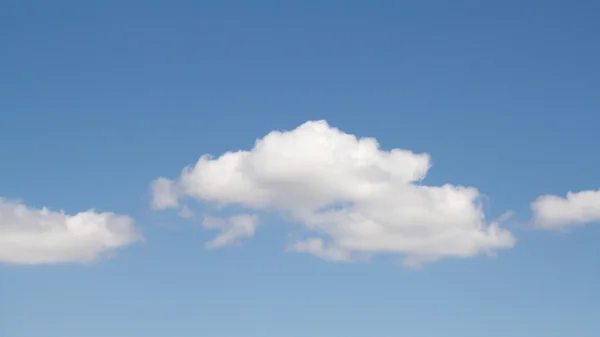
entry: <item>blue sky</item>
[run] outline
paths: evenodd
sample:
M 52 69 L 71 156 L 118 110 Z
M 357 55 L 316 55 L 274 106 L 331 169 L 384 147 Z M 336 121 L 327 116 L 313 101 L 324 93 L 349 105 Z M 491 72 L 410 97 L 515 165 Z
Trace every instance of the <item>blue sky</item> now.
M 4 1 L 0 13 L 0 193 L 0 309 L 0 335 L 9 337 L 50 336 L 209 336 L 213 337 L 380 336 L 598 336 L 600 311 L 599 208 L 598 190 L 600 85 L 599 4 L 592 1 L 423 1 L 418 4 L 389 1 L 255 2 L 233 1 L 107 1 L 93 3 L 76 1 Z M 320 120 L 346 134 L 376 138 L 383 151 L 399 148 L 430 155 L 432 165 L 420 186 L 465 185 L 479 190 L 487 224 L 510 210 L 515 214 L 501 224 L 516 240 L 513 246 L 505 240 L 493 257 L 453 244 L 460 259 L 438 251 L 440 259 L 416 269 L 400 265 L 402 253 L 429 254 L 431 250 L 397 246 L 401 253 L 385 251 L 378 241 L 357 237 L 375 250 L 370 260 L 346 263 L 290 250 L 290 241 L 306 233 L 315 213 L 289 216 L 300 208 L 286 199 L 251 207 L 234 186 L 223 183 L 209 195 L 206 189 L 176 194 L 196 215 L 190 218 L 179 217 L 176 209 L 156 210 L 151 204 L 157 194 L 150 186 L 161 176 L 182 190 L 181 170 L 205 154 L 214 155 L 215 174 L 202 176 L 213 182 L 224 176 L 219 156 L 227 151 L 252 150 L 255 140 L 277 130 L 293 130 L 306 122 Z M 260 225 L 236 245 L 211 250 L 204 245 L 220 233 L 203 227 L 202 214 L 227 216 L 258 212 Z M 530 204 L 545 194 L 564 198 L 568 192 L 590 191 L 577 199 L 545 204 L 543 217 L 552 228 L 534 222 Z M 61 229 L 75 218 L 78 226 L 100 231 L 93 235 L 56 236 L 58 241 L 42 241 L 44 225 Z M 134 228 L 144 239 L 121 232 L 101 232 L 110 221 L 101 212 L 120 214 L 119 228 Z M 314 177 L 322 167 L 308 165 L 300 150 L 281 149 L 301 167 L 315 167 L 315 171 L 298 170 L 297 175 Z M 347 243 L 328 232 L 337 248 L 346 253 L 365 252 Z M 474 207 L 446 216 L 449 228 L 462 214 L 478 214 Z M 297 190 L 270 185 L 265 191 L 280 196 Z M 104 249 L 106 254 L 90 263 L 81 263 L 88 255 Z M 213 205 L 224 200 L 237 200 L 222 210 Z M 260 158 L 277 164 L 273 151 Z M 287 170 L 280 183 L 295 183 Z M 294 144 L 309 144 L 310 132 Z M 437 229 L 414 221 L 415 229 Z M 43 206 L 58 214 L 39 215 Z M 239 228 L 224 222 L 220 230 Z M 87 218 L 75 216 L 94 208 Z

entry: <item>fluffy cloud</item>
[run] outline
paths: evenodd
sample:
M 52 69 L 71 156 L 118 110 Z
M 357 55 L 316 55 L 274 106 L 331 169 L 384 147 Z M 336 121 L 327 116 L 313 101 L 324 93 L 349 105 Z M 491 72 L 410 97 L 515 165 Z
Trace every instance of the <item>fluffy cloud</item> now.
M 487 223 L 479 202 L 481 195 L 476 188 L 449 185 L 429 186 L 421 184 L 431 165 L 430 156 L 400 149 L 382 150 L 374 138 L 358 138 L 330 126 L 324 121 L 309 121 L 291 131 L 282 132 L 274 131 L 257 140 L 250 151 L 227 152 L 217 158 L 204 154 L 194 166 L 184 168 L 178 180 L 158 179 L 153 183 L 153 206 L 157 209 L 178 207 L 180 198 L 191 197 L 217 206 L 238 205 L 248 210 L 276 212 L 293 222 L 303 225 L 308 235 L 289 246 L 291 250 L 307 252 L 329 260 L 346 261 L 367 259 L 377 253 L 401 253 L 406 264 L 419 264 L 447 257 L 469 257 L 511 247 L 516 243 L 511 233 L 494 222 Z
M 75 262 L 91 262 L 120 248 L 140 240 L 142 236 L 135 231 L 133 220 L 128 217 L 110 213 L 97 213 L 92 210 L 71 215 L 60 212 L 51 211 L 46 208 L 38 209 L 32 209 L 19 202 L 0 198 L 0 263 L 19 264 L 45 264 Z
M 531 205 L 535 227 L 542 229 L 558 230 L 594 222 L 600 222 L 600 190 L 589 190 L 574 193 L 572 192 L 567 193 L 566 198 L 553 195 L 548 195 L 542 196 L 535 200 Z
M 258 224 L 258 218 L 256 215 L 246 214 L 239 214 L 226 218 L 222 218 L 207 216 L 205 216 L 203 223 L 204 228 L 220 231 L 220 234 L 214 239 L 206 243 L 206 247 L 213 248 L 235 245 L 239 244 L 242 239 L 248 238 L 253 236 Z
M 158 210 L 170 208 L 175 208 L 179 206 L 178 196 L 179 194 L 174 184 L 169 180 L 164 178 L 160 178 L 152 182 L 152 189 L 153 193 L 151 205 L 152 208 Z

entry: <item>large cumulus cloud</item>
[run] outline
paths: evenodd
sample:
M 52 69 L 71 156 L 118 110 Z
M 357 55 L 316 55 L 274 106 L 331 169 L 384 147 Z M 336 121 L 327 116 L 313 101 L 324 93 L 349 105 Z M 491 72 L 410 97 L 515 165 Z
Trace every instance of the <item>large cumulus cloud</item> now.
M 291 244 L 290 249 L 310 253 L 326 259 L 342 261 L 364 259 L 378 253 L 396 253 L 402 255 L 406 264 L 418 264 L 446 257 L 470 257 L 512 247 L 515 243 L 515 237 L 497 223 L 488 223 L 479 203 L 481 195 L 476 188 L 451 185 L 429 186 L 421 184 L 431 166 L 430 155 L 423 153 L 419 154 L 403 149 L 382 150 L 374 138 L 359 138 L 330 126 L 326 121 L 309 121 L 293 130 L 284 132 L 274 131 L 256 141 L 252 150 L 227 152 L 216 158 L 204 154 L 194 166 L 184 168 L 179 178 L 174 180 L 161 177 L 153 182 L 153 208 L 160 209 L 181 207 L 181 198 L 191 197 L 203 202 L 219 206 L 238 205 L 249 211 L 267 211 L 280 213 L 284 218 L 303 225 L 307 236 Z M 247 238 L 254 230 L 244 232 Z

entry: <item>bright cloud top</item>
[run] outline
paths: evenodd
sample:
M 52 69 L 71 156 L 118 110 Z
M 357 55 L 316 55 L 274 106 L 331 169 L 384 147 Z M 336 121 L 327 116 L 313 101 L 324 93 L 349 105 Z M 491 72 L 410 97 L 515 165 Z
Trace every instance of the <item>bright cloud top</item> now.
M 446 257 L 469 257 L 511 247 L 516 243 L 512 234 L 495 223 L 486 223 L 479 201 L 480 195 L 477 189 L 452 185 L 434 186 L 420 185 L 431 165 L 429 154 L 417 154 L 403 149 L 381 150 L 375 138 L 358 138 L 330 126 L 324 121 L 309 121 L 291 131 L 284 132 L 274 131 L 257 141 L 251 151 L 227 152 L 216 159 L 204 154 L 193 167 L 186 167 L 177 181 L 160 178 L 153 182 L 153 208 L 161 209 L 178 207 L 180 198 L 191 197 L 220 206 L 239 205 L 248 210 L 278 212 L 286 218 L 303 225 L 310 235 L 291 245 L 290 250 L 307 252 L 326 259 L 347 261 L 366 258 L 377 253 L 398 253 L 404 255 L 404 263 L 417 264 Z
M 46 208 L 38 209 L 32 209 L 19 202 L 0 198 L 0 263 L 21 264 L 48 264 L 74 262 L 86 263 L 91 262 L 120 248 L 142 239 L 135 229 L 133 220 L 129 217 L 110 213 L 97 213 L 92 210 L 71 215 L 60 212 L 53 212 Z
M 541 196 L 532 203 L 531 206 L 535 226 L 541 229 L 558 230 L 594 222 L 600 222 L 600 190 L 588 190 L 574 193 L 575 192 L 568 192 L 565 198 L 559 196 L 549 195 Z

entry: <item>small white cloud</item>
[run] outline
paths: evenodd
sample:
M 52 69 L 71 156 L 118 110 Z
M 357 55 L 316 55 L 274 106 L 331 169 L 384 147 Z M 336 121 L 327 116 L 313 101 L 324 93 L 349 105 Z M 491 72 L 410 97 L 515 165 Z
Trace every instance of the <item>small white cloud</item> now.
M 312 254 L 326 260 L 334 261 L 339 262 L 348 262 L 353 261 L 351 254 L 347 251 L 335 246 L 325 244 L 321 238 L 310 238 L 308 239 L 299 241 L 291 245 L 289 248 L 290 251 L 303 252 Z
M 152 192 L 152 198 L 151 207 L 156 210 L 160 210 L 179 207 L 179 200 L 178 202 L 179 194 L 176 185 L 172 184 L 174 183 L 168 179 L 164 178 L 159 178 L 152 182 L 151 188 Z
M 190 218 L 194 217 L 195 214 L 194 213 L 187 205 L 183 205 L 179 211 L 179 216 L 183 218 Z
M 533 223 L 538 229 L 559 230 L 595 222 L 600 222 L 600 190 L 588 190 L 577 192 L 568 192 L 565 198 L 553 195 L 545 195 L 536 199 L 530 206 L 533 213 Z
M 481 196 L 477 189 L 447 184 L 442 186 L 426 186 L 421 183 L 431 166 L 430 156 L 401 149 L 381 150 L 375 138 L 358 138 L 330 126 L 324 121 L 309 121 L 291 131 L 274 131 L 257 141 L 250 151 L 227 152 L 216 158 L 204 154 L 194 166 L 185 168 L 177 181 L 170 181 L 161 178 L 153 183 L 162 187 L 155 189 L 155 204 L 177 208 L 179 197 L 190 197 L 220 206 L 237 205 L 251 211 L 274 211 L 304 226 L 307 231 L 314 234 L 312 239 L 291 244 L 290 250 L 307 252 L 326 259 L 338 261 L 361 260 L 378 253 L 400 253 L 408 265 L 433 261 L 446 257 L 470 257 L 512 247 L 516 240 L 512 234 L 497 223 L 487 223 L 480 204 Z
M 253 236 L 258 225 L 258 216 L 249 214 L 240 214 L 225 218 L 221 218 L 209 216 L 205 216 L 203 223 L 204 228 L 220 231 L 220 234 L 214 239 L 206 243 L 206 248 L 215 248 L 227 246 L 238 245 L 242 239 L 249 238 Z
M 98 213 L 92 210 L 71 215 L 60 212 L 51 211 L 47 208 L 37 209 L 30 208 L 20 202 L 0 198 L 0 263 L 19 264 L 47 264 L 77 262 L 85 263 L 94 261 L 105 255 L 109 255 L 117 249 L 141 240 L 143 238 L 135 229 L 133 220 L 129 217 L 112 213 Z

